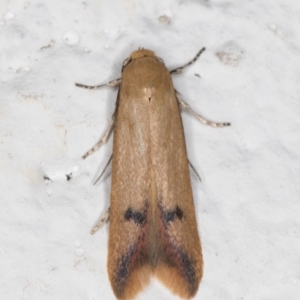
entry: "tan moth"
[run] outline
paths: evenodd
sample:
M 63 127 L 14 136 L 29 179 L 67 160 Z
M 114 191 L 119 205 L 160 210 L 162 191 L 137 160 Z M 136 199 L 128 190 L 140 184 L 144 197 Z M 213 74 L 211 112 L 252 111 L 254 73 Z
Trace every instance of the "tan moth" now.
M 229 126 L 229 123 L 217 123 L 209 121 L 194 112 L 173 87 L 171 75 L 181 73 L 184 68 L 194 63 L 206 48 L 202 48 L 194 59 L 185 65 L 170 72 L 165 66 L 163 61 L 151 50 L 141 49 L 133 52 L 123 63 L 121 78 L 111 81 L 106 85 L 119 88 L 115 111 L 109 127 L 98 144 L 82 157 L 86 158 L 106 142 L 110 134 L 114 129 L 113 146 L 113 153 L 108 163 L 112 160 L 112 171 L 110 207 L 101 221 L 92 231 L 93 234 L 109 217 L 110 221 L 109 231 L 108 272 L 112 288 L 117 299 L 132 299 L 149 283 L 152 276 L 156 277 L 174 293 L 187 300 L 195 296 L 203 273 L 203 260 L 194 207 L 186 147 L 180 110 L 185 108 L 203 123 L 215 127 Z M 95 89 L 105 85 L 92 86 L 75 84 L 80 87 Z

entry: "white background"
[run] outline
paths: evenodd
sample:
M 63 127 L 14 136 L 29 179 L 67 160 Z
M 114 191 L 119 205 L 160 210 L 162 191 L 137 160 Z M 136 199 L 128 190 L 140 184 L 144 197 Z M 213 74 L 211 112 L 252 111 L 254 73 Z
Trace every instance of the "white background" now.
M 240 1 L 162 0 L 141 1 L 135 0 L 36 1 L 1 0 L 0 7 L 0 202 L 0 298 L 7 300 L 65 299 L 84 300 L 115 299 L 109 283 L 106 268 L 108 225 L 104 226 L 94 237 L 89 232 L 109 206 L 110 184 L 110 171 L 106 173 L 99 185 L 93 187 L 93 182 L 106 163 L 111 153 L 112 139 L 95 154 L 83 161 L 80 157 L 99 140 L 108 125 L 115 106 L 116 91 L 108 88 L 92 91 L 77 88 L 73 83 L 100 84 L 119 77 L 123 60 L 138 47 L 151 48 L 172 69 L 189 61 L 204 45 L 207 49 L 199 60 L 182 74 L 174 76 L 174 85 L 195 111 L 212 120 L 232 122 L 232 127 L 217 129 L 204 126 L 187 113 L 183 113 L 183 118 L 189 158 L 202 177 L 201 184 L 191 172 L 197 218 L 203 247 L 205 264 L 204 277 L 195 299 L 226 300 L 281 299 L 300 300 L 300 183 L 300 109 L 299 92 L 300 70 L 300 4 L 293 0 Z M 137 299 L 173 299 L 172 293 L 154 279 L 148 287 L 139 295 Z M 71 173 L 73 178 L 68 182 L 65 175 Z M 43 180 L 45 174 L 52 180 Z

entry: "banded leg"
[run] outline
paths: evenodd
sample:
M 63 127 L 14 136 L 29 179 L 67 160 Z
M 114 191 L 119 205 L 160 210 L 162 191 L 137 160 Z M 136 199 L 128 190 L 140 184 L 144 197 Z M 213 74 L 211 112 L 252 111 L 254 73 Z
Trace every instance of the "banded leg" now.
M 110 207 L 109 207 L 104 215 L 99 222 L 95 225 L 91 231 L 91 235 L 95 234 L 103 225 L 103 224 L 107 222 L 110 216 Z
M 226 122 L 227 123 L 218 123 L 210 121 L 204 118 L 198 114 L 194 111 L 192 109 L 182 98 L 180 94 L 176 91 L 176 97 L 179 104 L 181 108 L 187 109 L 189 112 L 201 122 L 206 125 L 217 128 L 218 127 L 223 127 L 230 126 L 230 123 Z
M 114 123 L 115 119 L 114 118 L 114 114 L 112 117 L 112 120 L 109 125 L 108 128 L 103 136 L 99 142 L 91 149 L 85 153 L 82 157 L 84 159 L 88 156 L 92 154 L 96 151 L 105 143 L 106 143 L 114 127 Z
M 120 78 L 113 80 L 105 84 L 98 85 L 94 86 L 90 86 L 78 83 L 76 83 L 74 84 L 78 87 L 89 89 L 91 90 L 92 89 L 98 89 L 104 86 L 107 86 L 112 87 L 112 88 L 117 86 L 120 85 L 121 81 L 121 78 Z
M 112 159 L 112 155 L 113 157 L 112 153 L 107 163 L 106 164 L 106 165 L 101 173 L 95 181 L 93 185 L 96 185 L 97 183 L 101 178 L 105 172 L 110 163 Z
M 195 62 L 196 62 L 196 61 L 205 50 L 205 47 L 201 49 L 192 60 L 183 66 L 170 71 L 170 74 L 181 74 L 184 69 L 185 68 L 189 66 Z

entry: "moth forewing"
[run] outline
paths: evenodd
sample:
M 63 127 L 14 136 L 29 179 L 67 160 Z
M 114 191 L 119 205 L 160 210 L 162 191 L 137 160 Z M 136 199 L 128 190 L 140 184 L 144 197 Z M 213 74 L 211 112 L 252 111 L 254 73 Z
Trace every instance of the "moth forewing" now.
M 108 269 L 110 280 L 117 299 L 133 299 L 143 287 L 148 284 L 151 276 L 156 276 L 175 293 L 184 298 L 190 298 L 194 296 L 198 288 L 202 275 L 202 256 L 194 209 L 183 128 L 177 100 L 169 71 L 153 52 L 148 50 L 139 50 L 132 53 L 131 58 L 123 69 L 116 112 L 112 166 L 111 204 L 109 238 Z
M 195 113 L 174 88 L 170 74 L 179 74 L 186 67 L 194 63 L 206 48 L 202 48 L 193 59 L 183 66 L 169 72 L 160 58 L 156 57 L 152 50 L 140 49 L 134 52 L 123 63 L 121 78 L 105 84 L 113 87 L 119 85 L 116 109 L 112 121 L 103 137 L 98 144 L 85 154 L 84 158 L 96 151 L 108 138 L 114 128 L 114 135 L 112 165 L 112 176 L 110 209 L 92 231 L 93 234 L 106 220 L 110 219 L 108 261 L 108 272 L 113 291 L 118 299 L 133 299 L 150 281 L 151 276 L 155 276 L 176 294 L 188 300 L 196 294 L 202 277 L 203 265 L 201 246 L 196 222 L 187 155 L 180 109 L 185 108 L 204 124 L 214 127 L 230 126 L 230 123 L 218 123 L 212 122 Z M 93 89 L 104 85 L 90 86 L 76 84 L 76 86 Z

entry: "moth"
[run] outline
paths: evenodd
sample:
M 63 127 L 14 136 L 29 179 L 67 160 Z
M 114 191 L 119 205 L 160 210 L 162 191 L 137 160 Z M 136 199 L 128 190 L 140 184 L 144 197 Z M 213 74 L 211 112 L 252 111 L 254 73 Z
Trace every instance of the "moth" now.
M 209 121 L 194 112 L 174 88 L 170 74 L 180 74 L 184 68 L 194 63 L 205 49 L 204 48 L 196 54 L 195 58 L 182 67 L 169 71 L 161 58 L 157 57 L 153 51 L 145 49 L 136 50 L 124 61 L 120 78 L 103 85 L 91 86 L 76 83 L 76 86 L 91 89 L 96 89 L 106 85 L 119 88 L 115 110 L 111 122 L 102 139 L 82 157 L 85 158 L 94 152 L 106 141 L 114 129 L 113 153 L 107 165 L 112 161 L 111 190 L 110 207 L 103 218 L 92 231 L 93 233 L 106 221 L 110 218 L 108 258 L 107 269 L 112 288 L 117 299 L 132 299 L 149 283 L 152 276 L 156 277 L 175 294 L 187 300 L 195 296 L 203 273 L 203 258 L 195 214 L 185 139 L 180 111 L 185 108 L 203 123 L 215 127 L 222 127 L 230 125 L 229 123 L 217 123 Z

